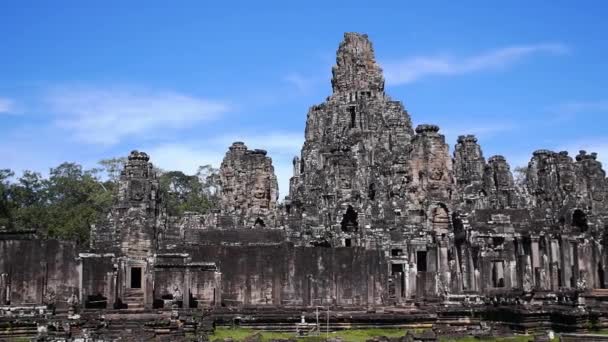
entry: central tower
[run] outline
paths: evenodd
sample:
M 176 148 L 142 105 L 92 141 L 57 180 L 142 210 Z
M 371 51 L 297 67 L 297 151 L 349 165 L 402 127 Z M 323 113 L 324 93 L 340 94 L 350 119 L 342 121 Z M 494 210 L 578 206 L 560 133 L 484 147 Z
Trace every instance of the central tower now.
M 345 245 L 354 244 L 361 235 L 364 228 L 376 221 L 393 220 L 396 208 L 402 207 L 406 196 L 403 180 L 407 172 L 406 159 L 409 145 L 414 135 L 410 117 L 400 102 L 394 101 L 385 94 L 382 70 L 376 62 L 372 45 L 366 34 L 346 33 L 337 51 L 336 65 L 332 69 L 332 94 L 324 103 L 311 107 L 307 116 L 305 139 L 300 158 L 294 158 L 294 175 L 290 181 L 289 213 L 299 218 L 304 229 L 319 227 L 331 227 L 332 232 L 345 235 Z

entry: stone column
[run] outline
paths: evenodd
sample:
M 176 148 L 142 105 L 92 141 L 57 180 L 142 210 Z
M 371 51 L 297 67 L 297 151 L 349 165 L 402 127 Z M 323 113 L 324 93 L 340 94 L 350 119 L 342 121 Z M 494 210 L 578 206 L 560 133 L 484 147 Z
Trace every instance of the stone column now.
M 564 287 L 570 288 L 574 287 L 572 285 L 571 278 L 573 278 L 575 283 L 576 278 L 572 271 L 573 271 L 573 246 L 570 240 L 564 239 L 562 242 L 561 250 L 562 260 L 561 268 L 562 270 L 562 283 Z
M 143 282 L 144 306 L 147 309 L 152 309 L 153 305 L 153 297 L 154 293 L 153 282 L 153 273 L 154 271 L 152 263 L 146 261 L 142 268 L 143 275 Z
M 537 273 L 537 269 L 539 269 L 540 265 L 539 239 L 539 237 L 535 236 L 536 237 L 531 237 L 531 258 L 532 278 L 532 282 L 535 288 L 537 284 L 540 284 L 539 278 L 538 280 L 536 276 Z
M 7 273 L 3 273 L 1 274 L 0 275 L 0 305 L 4 305 L 10 301 L 10 293 L 9 280 L 9 276 Z
M 222 298 L 222 273 L 216 271 L 214 274 L 214 306 L 219 307 L 221 306 Z
M 190 303 L 189 301 L 190 297 L 191 277 L 190 268 L 186 267 L 184 274 L 183 284 L 182 289 L 183 287 L 183 308 L 186 309 L 190 308 Z

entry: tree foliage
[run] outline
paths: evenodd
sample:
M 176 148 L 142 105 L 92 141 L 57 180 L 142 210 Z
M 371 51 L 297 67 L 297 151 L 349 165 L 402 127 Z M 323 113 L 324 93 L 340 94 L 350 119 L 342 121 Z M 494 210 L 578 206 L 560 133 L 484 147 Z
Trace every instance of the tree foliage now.
M 25 171 L 17 178 L 12 170 L 0 169 L 0 228 L 12 230 L 27 230 L 34 229 L 42 236 L 71 240 L 86 244 L 89 238 L 90 226 L 104 217 L 112 207 L 121 171 L 125 162 L 124 158 L 104 159 L 98 163 L 102 167 L 85 170 L 81 165 L 74 163 L 63 163 L 55 168 L 51 168 L 48 177 L 43 177 L 39 172 Z M 206 212 L 216 205 L 217 170 L 209 166 L 202 166 L 196 175 L 190 176 L 178 171 L 161 172 L 160 178 L 161 194 L 164 198 L 168 213 L 172 215 L 179 215 L 186 211 Z
M 182 215 L 185 212 L 194 212 L 205 213 L 214 207 L 217 202 L 215 197 L 217 184 L 217 169 L 212 168 L 210 165 L 200 166 L 196 175 L 187 175 L 180 171 L 174 171 L 162 172 L 160 178 L 160 188 L 167 207 L 167 213 L 172 216 Z

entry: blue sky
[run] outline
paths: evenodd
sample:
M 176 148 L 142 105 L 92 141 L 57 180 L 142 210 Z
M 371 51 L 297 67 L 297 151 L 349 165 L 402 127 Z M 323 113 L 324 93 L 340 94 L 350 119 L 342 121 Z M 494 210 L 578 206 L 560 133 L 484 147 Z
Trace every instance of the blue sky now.
M 159 167 L 193 173 L 197 166 L 210 163 L 218 166 L 231 141 L 242 140 L 251 148 L 266 148 L 273 159 L 280 183 L 281 196 L 285 196 L 293 156 L 300 152 L 308 107 L 323 101 L 332 92 L 329 81 L 336 50 L 345 30 L 368 33 L 387 78 L 387 93 L 404 103 L 415 123 L 438 123 L 451 146 L 459 134 L 477 133 L 486 157 L 502 153 L 513 166 L 525 165 L 535 149 L 569 150 L 573 154 L 582 148 L 599 153 L 603 162 L 608 162 L 608 50 L 608 5 L 601 1 L 511 1 L 502 3 L 483 1 L 334 1 L 278 2 L 250 1 L 181 1 L 172 3 L 157 1 L 5 1 L 0 2 L 0 168 L 29 169 L 44 172 L 64 161 L 75 161 L 92 168 L 99 159 L 126 155 L 132 148 L 147 151 Z

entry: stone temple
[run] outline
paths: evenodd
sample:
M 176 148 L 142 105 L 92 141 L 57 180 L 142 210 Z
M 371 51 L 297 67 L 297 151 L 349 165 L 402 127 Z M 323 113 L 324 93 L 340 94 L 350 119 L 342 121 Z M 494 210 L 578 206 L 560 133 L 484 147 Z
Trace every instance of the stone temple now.
M 509 162 L 501 155 L 485 157 L 476 136 L 460 135 L 452 149 L 436 124 L 414 125 L 403 105 L 386 94 L 382 70 L 376 62 L 371 42 L 365 34 L 346 33 L 337 51 L 336 65 L 332 68 L 332 93 L 325 101 L 310 108 L 306 120 L 305 141 L 300 155 L 294 158 L 289 194 L 281 204 L 278 200 L 278 187 L 271 157 L 262 149 L 250 150 L 242 141 L 231 144 L 221 165 L 218 211 L 168 218 L 150 155 L 133 150 L 121 175 L 114 205 L 105 220 L 91 227 L 91 247 L 81 251 L 71 242 L 37 239 L 32 232 L 2 232 L 0 236 L 0 326 L 19 317 L 22 331 L 55 324 L 55 332 L 112 336 L 131 322 L 144 334 L 177 336 L 184 331 L 200 333 L 209 324 L 239 323 L 260 328 L 300 321 L 300 315 L 313 318 L 318 307 L 334 312 L 326 318 L 333 324 L 400 326 L 407 324 L 426 324 L 452 332 L 478 325 L 480 319 L 519 331 L 544 328 L 575 331 L 608 326 L 608 252 L 608 180 L 596 154 L 583 151 L 573 157 L 566 152 L 534 151 L 523 178 L 515 181 Z

